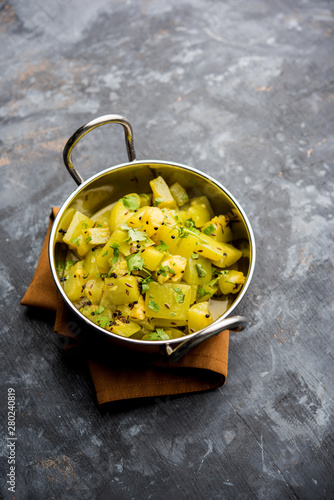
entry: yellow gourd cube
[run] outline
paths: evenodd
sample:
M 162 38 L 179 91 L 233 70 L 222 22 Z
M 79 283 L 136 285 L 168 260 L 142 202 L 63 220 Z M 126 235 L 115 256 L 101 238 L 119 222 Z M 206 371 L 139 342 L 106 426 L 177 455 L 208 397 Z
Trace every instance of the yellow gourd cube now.
M 180 320 L 187 320 L 187 312 L 190 305 L 191 291 L 191 287 L 187 285 L 165 283 L 161 284 L 153 281 L 149 283 L 149 288 L 145 296 L 145 304 L 146 314 L 148 317 L 161 318 Z
M 66 210 L 65 211 L 60 222 L 59 227 L 56 238 L 56 242 L 62 242 L 63 240 L 64 235 L 65 235 L 73 217 L 75 212 L 75 208 L 70 208 Z
M 222 242 L 218 243 L 220 249 L 222 253 L 222 256 L 217 261 L 215 258 L 211 258 L 215 266 L 220 267 L 222 268 L 231 266 L 237 262 L 240 258 L 242 255 L 242 251 L 230 244 Z
M 110 238 L 106 244 L 102 249 L 99 254 L 96 261 L 97 261 L 98 266 L 102 269 L 108 270 L 110 266 L 108 262 L 109 258 L 114 256 L 114 250 L 111 246 L 116 245 L 120 246 L 124 241 L 124 240 L 128 238 L 128 235 L 127 231 L 123 231 L 117 229 L 112 233 Z
M 117 278 L 105 278 L 104 293 L 108 295 L 112 303 L 116 305 L 132 303 L 138 300 L 140 296 L 140 291 L 136 276 L 124 276 Z
M 211 262 L 204 258 L 199 255 L 195 260 L 192 256 L 188 259 L 186 268 L 184 273 L 183 278 L 188 284 L 200 286 L 209 283 L 212 279 L 212 267 Z
M 104 283 L 102 279 L 100 278 L 92 278 L 94 279 L 89 279 L 85 282 L 84 289 L 84 293 L 88 300 L 93 304 L 99 304 L 101 299 Z
M 110 231 L 114 231 L 131 216 L 134 214 L 134 210 L 138 209 L 140 205 L 140 199 L 139 195 L 135 193 L 132 193 L 120 199 L 114 206 L 111 211 L 109 222 Z
M 221 291 L 224 295 L 231 294 L 229 293 L 235 294 L 239 292 L 243 284 L 245 283 L 246 279 L 242 272 L 232 270 L 224 271 L 220 279 L 218 280 L 218 284 Z
M 177 181 L 170 186 L 170 191 L 176 202 L 179 207 L 183 206 L 183 205 L 189 201 L 189 197 L 186 191 L 183 186 L 181 186 Z
M 188 329 L 189 333 L 193 333 L 202 329 L 210 325 L 213 321 L 212 317 L 209 310 L 209 306 L 207 301 L 204 302 L 196 303 L 189 309 L 188 314 Z
M 85 273 L 83 265 L 83 261 L 79 261 L 74 265 L 70 268 L 66 275 L 63 279 L 64 281 L 62 282 L 64 290 L 66 294 L 71 301 L 75 301 L 81 299 L 79 298 L 84 297 L 84 292 L 85 278 L 84 280 Z
M 152 190 L 153 194 L 153 204 L 162 208 L 164 207 L 169 208 L 176 208 L 176 203 L 165 180 L 160 176 L 159 176 L 151 181 L 150 182 L 150 186 Z
M 202 204 L 196 204 L 190 207 L 188 210 L 189 217 L 194 221 L 196 227 L 199 228 L 206 224 L 210 219 L 210 213 L 208 209 L 204 203 Z
M 150 271 L 154 271 L 159 265 L 162 260 L 166 254 L 165 252 L 162 252 L 158 250 L 154 247 L 147 247 L 142 251 L 141 256 L 144 260 L 144 267 Z

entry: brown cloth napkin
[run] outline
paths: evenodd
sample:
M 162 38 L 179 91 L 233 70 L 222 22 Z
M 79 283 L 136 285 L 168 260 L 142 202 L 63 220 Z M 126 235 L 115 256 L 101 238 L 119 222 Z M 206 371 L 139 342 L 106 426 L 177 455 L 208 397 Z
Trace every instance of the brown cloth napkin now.
M 224 384 L 227 376 L 228 358 L 229 332 L 225 331 L 205 341 L 188 352 L 180 361 L 173 363 L 162 356 L 153 356 L 118 348 L 112 343 L 106 348 L 105 344 L 99 349 L 100 344 L 94 340 L 79 351 L 87 356 L 88 364 L 96 392 L 98 404 L 134 398 L 152 397 L 181 394 L 202 391 L 217 388 Z M 82 340 L 70 326 L 77 323 L 70 320 L 72 312 L 68 309 L 57 289 L 53 279 L 49 265 L 48 252 L 49 237 L 54 217 L 58 211 L 57 207 L 52 209 L 47 233 L 33 279 L 21 302 L 24 306 L 31 306 L 57 312 L 54 331 L 66 338 L 67 348 L 83 344 Z

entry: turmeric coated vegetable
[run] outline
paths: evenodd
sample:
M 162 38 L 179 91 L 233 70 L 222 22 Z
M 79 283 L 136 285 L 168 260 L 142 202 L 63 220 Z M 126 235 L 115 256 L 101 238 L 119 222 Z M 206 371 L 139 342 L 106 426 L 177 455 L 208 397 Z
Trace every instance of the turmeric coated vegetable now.
M 169 186 L 163 177 L 159 176 L 150 182 L 151 193 L 130 193 L 91 217 L 71 208 L 65 211 L 59 226 L 56 242 L 67 246 L 65 261 L 59 271 L 60 280 L 68 297 L 84 316 L 100 327 L 121 336 L 149 341 L 158 341 L 179 338 L 205 328 L 213 321 L 210 311 L 210 299 L 232 302 L 246 281 L 241 263 L 249 258 L 249 245 L 240 229 L 241 224 L 237 211 L 233 209 L 228 214 L 215 214 L 207 196 L 193 196 L 179 183 L 175 182 Z

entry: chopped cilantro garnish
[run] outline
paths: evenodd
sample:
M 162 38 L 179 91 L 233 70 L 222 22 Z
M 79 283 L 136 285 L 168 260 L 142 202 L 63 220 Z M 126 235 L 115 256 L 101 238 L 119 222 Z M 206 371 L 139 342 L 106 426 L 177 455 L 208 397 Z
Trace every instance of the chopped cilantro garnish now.
M 193 260 L 194 259 L 195 260 L 199 258 L 199 255 L 193 252 L 191 256 Z
M 108 248 L 102 255 L 103 258 L 105 256 L 108 255 Z
M 78 246 L 80 245 L 80 241 L 79 237 L 76 237 L 72 239 L 71 242 L 73 245 L 77 245 Z
M 112 262 L 113 265 L 117 263 L 119 256 L 119 245 L 116 243 L 114 243 L 109 247 L 113 249 L 114 253 L 113 257 Z
M 139 207 L 137 196 L 133 195 L 129 194 L 131 195 L 127 195 L 122 198 L 122 202 L 125 208 L 129 209 L 130 210 L 137 210 Z
M 148 307 L 155 312 L 158 312 L 160 310 L 160 306 L 153 300 L 150 300 L 148 304 Z
M 148 239 L 146 232 L 138 229 L 134 229 L 130 228 L 128 229 L 129 241 L 133 242 L 136 241 L 144 241 Z
M 97 324 L 103 328 L 105 328 L 110 322 L 110 318 L 106 316 L 101 316 L 96 320 Z
M 161 240 L 160 239 L 160 243 L 157 247 L 156 245 L 156 249 L 160 251 L 160 252 L 167 251 L 168 251 L 168 245 Z
M 206 227 L 203 231 L 203 233 L 209 236 L 210 236 L 215 233 L 216 229 L 217 228 L 213 225 L 215 224 L 210 224 L 210 225 Z
M 202 265 L 197 263 L 196 266 L 197 273 L 199 278 L 205 277 L 207 275 L 207 271 L 202 267 Z
M 104 311 L 104 307 L 100 305 L 95 311 L 95 314 L 99 315 Z
M 86 238 L 86 243 L 88 244 L 92 239 L 90 236 Z
M 82 226 L 85 230 L 86 228 L 87 230 L 88 226 L 87 222 L 83 221 L 82 224 Z
M 167 340 L 170 338 L 168 334 L 161 328 L 157 328 L 156 331 L 149 334 L 148 335 L 146 339 L 147 340 Z
M 72 260 L 68 260 L 67 262 L 66 260 L 65 269 L 67 272 L 75 263 L 76 262 Z
M 152 276 L 147 276 L 146 278 L 141 281 L 141 288 L 142 294 L 146 293 L 149 289 L 149 283 L 154 280 L 150 277 Z
M 174 293 L 174 297 L 176 302 L 179 303 L 183 303 L 184 301 L 185 296 L 181 289 L 176 287 L 173 287 Z
M 156 198 L 154 201 L 154 206 L 157 206 L 164 201 L 163 200 L 162 198 Z
M 144 260 L 140 255 L 140 252 L 133 254 L 126 257 L 127 265 L 128 269 L 130 273 L 134 270 L 141 270 L 143 267 L 145 261 Z
M 98 228 L 102 228 L 103 226 L 102 225 L 98 223 L 96 227 Z

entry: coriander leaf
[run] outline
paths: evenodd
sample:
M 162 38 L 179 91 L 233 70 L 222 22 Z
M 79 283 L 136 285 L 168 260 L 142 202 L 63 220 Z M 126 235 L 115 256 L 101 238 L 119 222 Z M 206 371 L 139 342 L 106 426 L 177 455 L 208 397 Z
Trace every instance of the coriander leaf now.
M 184 303 L 184 300 L 185 296 L 180 288 L 174 287 L 173 286 L 174 293 L 174 297 L 176 302 L 179 303 Z
M 163 200 L 162 198 L 156 198 L 154 201 L 154 206 L 157 206 L 164 201 Z
M 193 260 L 194 259 L 195 260 L 199 258 L 199 255 L 193 252 L 191 256 Z
M 138 241 L 144 241 L 148 238 L 146 233 L 147 232 L 136 229 L 129 228 L 128 231 L 129 239 L 131 242 Z
M 65 270 L 68 271 L 75 263 L 76 262 L 72 260 L 68 260 L 65 265 Z
M 129 194 L 131 195 L 127 195 L 122 198 L 122 202 L 125 208 L 129 209 L 130 210 L 137 210 L 139 207 L 137 196 L 133 195 Z
M 80 245 L 80 241 L 79 237 L 76 237 L 72 239 L 71 242 L 73 245 L 77 245 L 78 246 Z
M 130 273 L 134 270 L 141 270 L 143 267 L 145 261 L 144 260 L 140 255 L 140 252 L 138 252 L 138 253 L 130 255 L 126 257 L 127 265 L 128 269 Z
M 199 286 L 197 292 L 198 297 L 201 298 L 205 296 L 208 292 L 206 291 L 204 286 Z
M 104 311 L 104 307 L 100 305 L 95 311 L 95 314 L 99 315 Z
M 98 223 L 96 227 L 98 228 L 102 228 L 103 226 L 102 225 Z
M 113 265 L 117 263 L 119 256 L 119 246 L 116 242 L 111 245 L 110 244 L 110 248 L 112 248 L 114 252 L 112 253 L 114 253 L 113 257 L 112 262 Z
M 83 221 L 82 223 L 82 227 L 86 229 L 88 228 L 88 226 L 87 222 Z
M 157 250 L 161 252 L 166 251 L 168 251 L 168 245 L 161 240 L 160 239 L 160 244 L 157 246 L 156 247 Z
M 210 224 L 210 225 L 206 227 L 203 231 L 203 233 L 209 236 L 210 236 L 215 233 L 216 229 L 216 227 L 212 224 Z
M 149 334 L 148 335 L 146 339 L 147 340 L 167 340 L 170 338 L 169 336 L 163 329 L 157 328 L 156 331 Z
M 103 328 L 105 328 L 110 322 L 110 318 L 106 316 L 100 316 L 96 321 L 97 324 Z
M 160 306 L 153 300 L 150 300 L 148 304 L 148 307 L 155 312 L 158 312 L 160 310 Z
M 152 276 L 149 276 L 147 277 L 141 281 L 141 288 L 142 294 L 146 293 L 149 289 L 149 283 L 154 280 L 150 277 Z
M 108 248 L 102 255 L 103 258 L 105 256 L 108 255 Z
M 88 244 L 92 239 L 90 236 L 86 238 L 86 243 Z
M 197 263 L 196 266 L 197 273 L 199 278 L 205 277 L 207 275 L 207 271 L 202 267 L 202 265 Z

